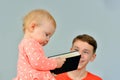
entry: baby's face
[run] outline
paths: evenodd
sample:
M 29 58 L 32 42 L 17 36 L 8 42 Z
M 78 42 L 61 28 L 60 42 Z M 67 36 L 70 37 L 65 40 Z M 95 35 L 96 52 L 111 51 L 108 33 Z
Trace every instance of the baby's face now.
M 54 33 L 55 32 L 55 28 L 52 24 L 51 22 L 47 21 L 43 21 L 42 24 L 39 25 L 35 27 L 35 28 L 32 34 L 32 37 L 40 43 L 38 44 L 42 44 L 40 45 L 45 46 L 49 41 L 51 37 Z

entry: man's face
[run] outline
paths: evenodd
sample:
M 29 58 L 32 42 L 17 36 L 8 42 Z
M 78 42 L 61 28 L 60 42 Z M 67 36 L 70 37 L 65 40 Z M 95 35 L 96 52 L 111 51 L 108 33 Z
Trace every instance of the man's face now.
M 93 53 L 93 46 L 92 46 L 86 42 L 84 42 L 80 40 L 76 40 L 73 44 L 71 49 L 72 51 L 77 50 L 78 50 L 81 55 L 81 57 L 78 67 L 78 69 L 85 68 L 86 68 L 86 65 L 90 62 L 88 61 L 93 61 L 96 55 Z

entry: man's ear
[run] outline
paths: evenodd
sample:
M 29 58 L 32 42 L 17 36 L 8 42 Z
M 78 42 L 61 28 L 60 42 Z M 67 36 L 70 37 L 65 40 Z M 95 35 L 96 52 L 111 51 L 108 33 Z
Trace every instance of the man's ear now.
M 70 48 L 70 51 L 72 51 L 72 48 Z
M 91 58 L 90 61 L 91 62 L 93 62 L 96 57 L 96 53 L 94 53 Z

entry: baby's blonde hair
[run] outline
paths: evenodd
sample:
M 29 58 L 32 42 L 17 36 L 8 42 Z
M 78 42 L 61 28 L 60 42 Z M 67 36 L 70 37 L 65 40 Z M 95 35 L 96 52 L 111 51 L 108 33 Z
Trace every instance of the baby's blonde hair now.
M 23 22 L 23 29 L 24 33 L 25 31 L 28 26 L 33 20 L 39 23 L 44 19 L 46 19 L 50 21 L 56 29 L 56 22 L 52 15 L 47 11 L 42 9 L 37 9 L 35 10 L 34 10 L 30 12 L 24 17 Z

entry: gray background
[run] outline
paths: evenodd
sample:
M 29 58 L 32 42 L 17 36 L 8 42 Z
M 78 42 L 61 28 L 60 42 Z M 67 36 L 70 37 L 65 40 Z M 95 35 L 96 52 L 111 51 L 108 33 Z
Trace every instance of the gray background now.
M 48 10 L 54 17 L 57 23 L 57 29 L 51 40 L 48 45 L 44 48 L 47 56 L 60 53 L 69 51 L 71 44 L 72 40 L 76 35 L 86 33 L 92 35 L 96 39 L 98 43 L 97 56 L 94 62 L 89 64 L 87 68 L 90 71 L 100 76 L 105 80 L 115 80 L 119 79 L 120 65 L 119 59 L 120 55 L 119 51 L 120 43 L 120 35 L 119 37 L 120 31 L 120 2 L 119 0 L 58 0 L 28 0 L 1 0 L 0 3 L 0 55 L 0 80 L 10 80 L 16 76 L 16 70 L 18 55 L 18 45 L 23 36 L 22 27 L 22 20 L 23 16 L 31 10 L 40 8 Z

